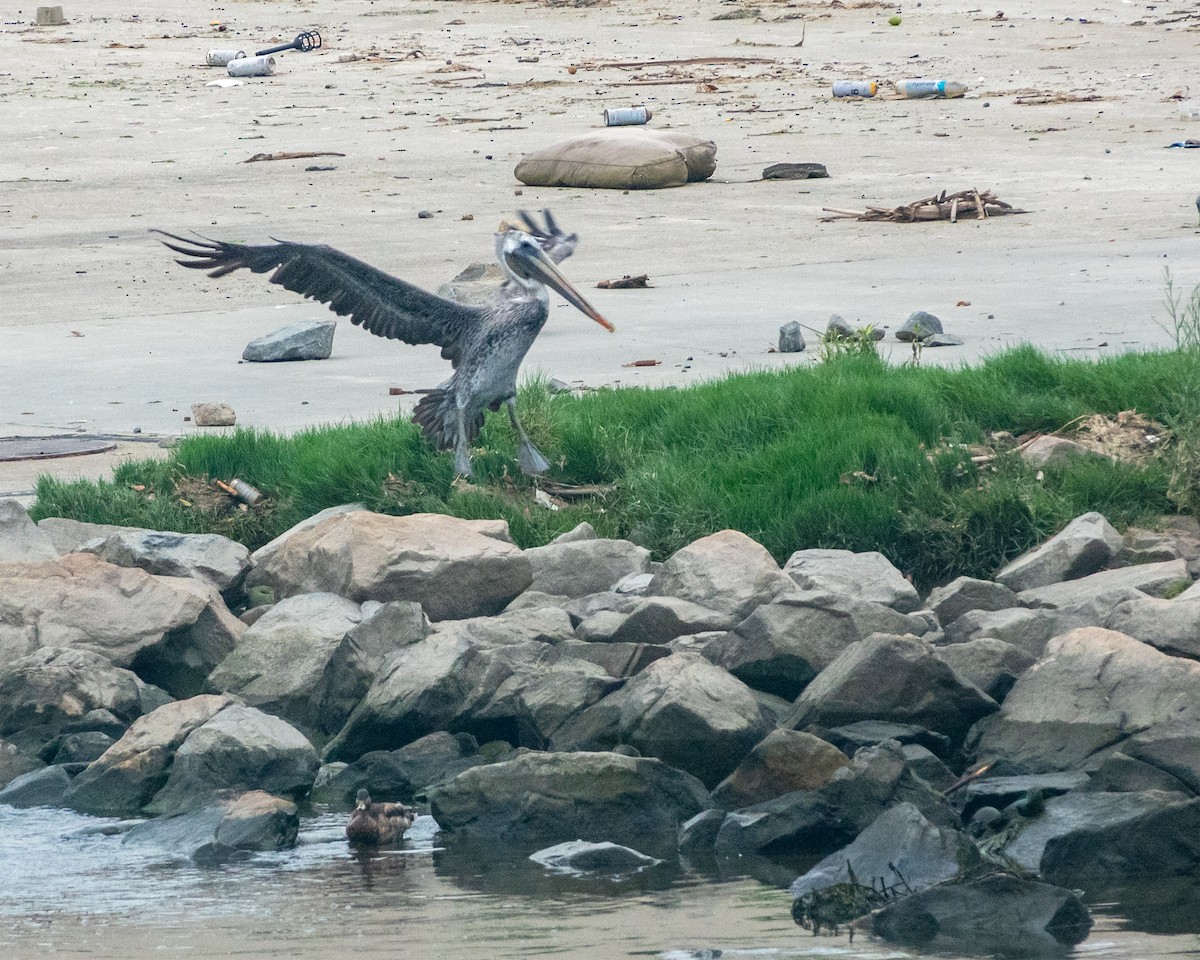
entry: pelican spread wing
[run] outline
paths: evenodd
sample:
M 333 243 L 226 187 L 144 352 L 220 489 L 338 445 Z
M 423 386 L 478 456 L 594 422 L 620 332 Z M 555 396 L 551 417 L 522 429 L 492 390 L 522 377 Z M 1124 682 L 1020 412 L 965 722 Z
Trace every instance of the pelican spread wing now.
M 257 274 L 274 271 L 268 280 L 293 292 L 328 305 L 338 316 L 346 316 L 372 334 L 413 344 L 436 344 L 442 348 L 442 356 L 458 366 L 464 344 L 483 316 L 481 309 L 462 305 L 430 293 L 326 245 L 312 245 L 280 241 L 267 245 L 245 245 L 202 238 L 193 240 L 159 230 L 155 231 L 175 242 L 162 241 L 167 247 L 189 259 L 176 260 L 181 266 L 209 271 L 209 276 L 218 278 L 243 267 Z

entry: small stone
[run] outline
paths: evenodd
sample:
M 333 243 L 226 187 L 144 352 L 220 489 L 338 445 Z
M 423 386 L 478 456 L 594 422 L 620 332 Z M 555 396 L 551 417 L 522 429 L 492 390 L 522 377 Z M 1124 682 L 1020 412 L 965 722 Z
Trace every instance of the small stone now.
M 65 24 L 65 20 L 62 6 L 39 6 L 36 11 L 36 22 L 38 26 L 56 26 Z
M 780 353 L 792 353 L 805 351 L 806 345 L 800 325 L 796 320 L 782 325 L 779 329 L 778 349 Z
M 236 421 L 236 413 L 229 404 L 222 402 L 204 402 L 192 404 L 192 419 L 197 426 L 233 426 Z
M 854 328 L 839 314 L 832 314 L 827 325 L 827 333 L 832 334 L 841 339 L 849 339 L 855 336 Z
M 429 219 L 433 217 L 433 213 L 427 210 L 423 210 L 418 213 L 418 219 Z
M 904 324 L 896 333 L 896 339 L 907 343 L 916 340 L 927 341 L 932 335 L 944 333 L 943 327 L 939 318 L 925 311 L 916 311 L 910 315 Z

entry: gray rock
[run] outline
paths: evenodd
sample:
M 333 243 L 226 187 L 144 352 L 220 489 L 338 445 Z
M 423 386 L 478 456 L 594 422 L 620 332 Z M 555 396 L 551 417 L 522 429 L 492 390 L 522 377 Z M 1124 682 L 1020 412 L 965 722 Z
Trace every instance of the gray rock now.
M 615 593 L 641 596 L 646 595 L 653 580 L 654 573 L 631 574 L 623 578 L 613 585 L 612 589 Z
M 765 548 L 739 531 L 727 530 L 700 539 L 674 553 L 655 575 L 649 590 L 651 594 L 674 596 L 726 613 L 739 619 L 746 617 L 759 605 L 796 590 L 794 582 L 781 571 L 777 563 Z
M 594 663 L 602 667 L 611 677 L 623 679 L 633 676 L 658 659 L 671 655 L 673 651 L 669 646 L 638 643 L 592 643 L 576 641 L 569 641 L 561 645 L 563 655 Z
M 0 499 L 0 564 L 12 562 L 34 562 L 57 559 L 59 553 L 49 536 L 30 519 L 24 507 L 16 499 Z
M 376 605 L 362 604 L 362 622 L 350 628 L 345 639 L 366 662 L 373 673 L 377 670 L 384 660 L 397 650 L 423 640 L 430 632 L 430 624 L 419 603 L 409 601 L 394 601 Z
M 494 616 L 439 622 L 434 631 L 438 636 L 465 640 L 488 646 L 513 645 L 526 643 L 557 644 L 574 640 L 576 636 L 569 616 L 562 608 L 542 607 L 498 614 Z
M 944 791 L 958 780 L 957 775 L 929 749 L 917 743 L 902 745 L 902 753 L 910 770 L 936 790 Z
M 436 291 L 438 296 L 469 306 L 488 306 L 493 303 L 501 286 L 508 278 L 495 263 L 472 263 L 465 268 L 450 281 L 440 286 Z
M 681 825 L 678 836 L 678 846 L 680 855 L 686 857 L 704 857 L 712 854 L 715 848 L 716 837 L 726 817 L 726 811 L 718 809 L 707 809 L 693 816 Z
M 106 524 L 87 523 L 68 518 L 56 517 L 47 517 L 37 522 L 38 529 L 47 535 L 58 553 L 63 554 L 75 551 L 86 542 L 105 537 L 118 532 L 143 530 L 140 528 Z
M 530 753 L 506 762 L 478 767 L 428 791 L 432 815 L 445 832 L 461 841 L 512 848 L 530 853 L 549 844 L 572 840 L 607 841 L 633 846 L 653 856 L 673 856 L 679 826 L 706 807 L 709 798 L 702 784 L 693 777 L 653 758 L 635 758 L 608 753 Z
M 915 588 L 880 552 L 855 553 L 848 550 L 807 549 L 794 552 L 783 567 L 784 572 L 803 589 L 830 593 L 878 603 L 907 614 L 920 608 L 920 597 Z
M 558 542 L 524 551 L 532 566 L 533 578 L 530 589 L 550 594 L 578 597 L 607 590 L 627 575 L 647 573 L 651 563 L 649 550 L 628 541 L 592 538 Z
M 953 346 L 959 346 L 963 345 L 965 341 L 960 337 L 954 335 L 943 333 L 935 333 L 929 335 L 921 340 L 922 345 L 929 348 Z
M 60 764 L 33 770 L 16 777 L 0 791 L 0 804 L 18 808 L 27 808 L 43 806 L 59 806 L 72 778 Z
M 964 786 L 959 795 L 966 815 L 981 807 L 991 807 L 1002 810 L 1035 791 L 1045 798 L 1056 797 L 1085 787 L 1089 782 L 1088 774 L 1079 769 L 1053 773 L 989 777 L 973 781 Z
M 994 701 L 975 686 L 961 678 L 938 656 L 934 647 L 917 637 L 877 634 L 847 648 L 800 694 L 794 715 L 786 723 L 793 728 L 813 723 L 831 727 L 866 719 L 918 724 L 959 741 L 974 722 L 998 709 Z
M 352 806 L 358 790 L 366 787 L 376 801 L 412 803 L 416 795 L 430 786 L 449 781 L 465 770 L 489 762 L 479 754 L 476 738 L 464 733 L 453 735 L 442 731 L 422 738 L 398 750 L 369 752 L 351 763 L 330 764 L 321 768 L 323 776 L 319 775 L 313 790 L 312 800 L 344 807 Z
M 1098 456 L 1092 450 L 1079 443 L 1065 438 L 1045 434 L 1035 439 L 1019 449 L 1020 457 L 1032 467 L 1039 468 L 1064 464 L 1077 457 L 1088 456 Z
M 250 552 L 244 545 L 215 534 L 183 534 L 152 531 L 119 531 L 81 545 L 79 551 L 93 554 L 117 566 L 141 568 L 152 574 L 176 577 L 196 577 L 207 581 L 224 593 L 238 588 L 250 567 Z
M 1125 566 L 1166 561 L 1186 557 L 1178 535 L 1131 527 L 1123 533 L 1123 544 L 1117 555 L 1115 565 Z
M 1069 607 L 1078 607 L 1098 597 L 1120 591 L 1137 591 L 1150 596 L 1160 597 L 1169 589 L 1190 580 L 1184 560 L 1178 560 L 1107 570 L 1067 581 L 1020 591 L 1017 596 L 1022 604 L 1029 607 L 1059 609 Z
M 64 733 L 44 746 L 41 756 L 48 764 L 56 765 L 78 763 L 89 764 L 100 757 L 116 740 L 108 734 L 100 731 Z
M 849 322 L 844 319 L 841 315 L 835 313 L 831 315 L 827 324 L 826 331 L 827 335 L 832 334 L 835 338 L 842 339 L 849 339 L 855 336 L 856 331 Z
M 627 612 L 602 611 L 581 622 L 576 629 L 577 636 L 591 642 L 665 644 L 679 637 L 712 631 L 729 630 L 734 624 L 734 619 L 727 614 L 679 598 L 649 596 L 636 598 Z
M 801 326 L 797 321 L 792 321 L 779 326 L 778 351 L 782 353 L 795 353 L 805 351 L 806 345 Z
M 570 530 L 558 535 L 549 542 L 552 544 L 558 544 L 599 539 L 599 536 L 592 525 L 586 521 L 582 521 Z
M 533 590 L 527 590 L 512 600 L 505 608 L 504 613 L 513 613 L 520 610 L 534 610 L 546 607 L 556 607 L 565 610 L 572 599 L 565 596 L 548 594 Z
M 256 568 L 270 565 L 274 559 L 293 537 L 310 531 L 329 519 L 366 509 L 362 503 L 348 503 L 327 508 L 301 521 L 254 552 L 251 556 L 252 566 Z M 248 588 L 253 587 L 262 577 L 251 577 L 251 582 L 247 584 Z
M 145 809 L 156 814 L 171 813 L 196 807 L 205 799 L 222 790 L 264 790 L 270 793 L 300 798 L 308 794 L 319 766 L 316 752 L 311 743 L 297 730 L 282 720 L 250 707 L 233 704 L 221 709 L 209 720 L 190 733 L 175 752 L 165 784 Z
M 998 703 L 1002 702 L 1018 679 L 1036 660 L 1034 656 L 1015 646 L 1002 640 L 990 637 L 985 637 L 975 640 L 937 647 L 938 656 L 949 665 L 959 676 L 973 684 Z
M 973 731 L 971 740 L 978 762 L 1006 761 L 1016 769 L 1030 773 L 1095 768 L 1126 739 L 1121 751 L 1140 750 L 1138 757 L 1152 763 L 1156 745 L 1167 752 L 1179 766 L 1169 771 L 1176 776 L 1200 776 L 1200 768 L 1191 770 L 1193 759 L 1200 761 L 1200 663 L 1169 656 L 1125 635 L 1099 628 L 1080 628 L 1050 640 L 1044 659 L 1021 675 L 996 716 L 986 719 Z
M 896 332 L 896 338 L 903 342 L 924 341 L 935 335 L 939 335 L 944 333 L 943 325 L 938 317 L 925 311 L 916 311 L 911 314 Z
M 242 355 L 243 360 L 253 362 L 297 361 L 327 359 L 331 354 L 336 324 L 335 320 L 320 320 L 296 323 L 285 326 L 252 341 L 245 348 Z
M 1189 799 L 1195 793 L 1179 779 L 1160 767 L 1126 755 L 1119 751 L 1108 756 L 1090 776 L 1085 789 L 1091 791 L 1117 793 L 1127 792 L 1132 793 L 1154 790 L 1176 793 Z
M 33 753 L 24 751 L 16 745 L 0 738 L 0 787 L 5 786 L 21 775 L 40 768 L 44 765 Z
M 156 847 L 174 857 L 184 857 L 205 865 L 214 865 L 241 858 L 253 852 L 289 849 L 295 845 L 299 824 L 298 811 L 294 803 L 255 789 L 231 798 L 222 798 L 204 807 L 175 816 L 158 818 L 136 825 L 125 834 L 122 842 L 131 845 Z
M 926 606 L 934 612 L 942 626 L 946 627 L 962 615 L 971 611 L 994 611 L 1021 606 L 1015 592 L 1002 584 L 963 576 L 948 584 L 934 589 L 927 598 Z
M 605 749 L 621 743 L 633 746 L 644 756 L 656 757 L 697 777 L 710 787 L 732 772 L 751 748 L 769 732 L 770 727 L 751 690 L 723 669 L 694 653 L 676 653 L 650 664 L 621 688 L 584 712 L 561 730 L 554 741 L 558 749 Z
M 1030 551 L 1013 560 L 999 571 L 993 579 L 1017 592 L 1083 577 L 1101 570 L 1111 561 L 1122 546 L 1121 536 L 1101 514 L 1092 511 L 1074 519 L 1061 531 Z
M 972 841 L 959 831 L 930 823 L 913 804 L 904 802 L 886 810 L 845 848 L 828 856 L 792 883 L 789 893 L 798 898 L 834 885 L 850 882 L 853 876 L 861 884 L 872 885 L 880 881 L 886 886 L 900 886 L 915 893 L 941 882 L 962 876 L 980 863 L 981 857 Z
M 1192 600 L 1146 598 L 1126 601 L 1115 608 L 1102 625 L 1149 644 L 1170 655 L 1200 659 L 1200 599 Z
M 1055 955 L 1064 947 L 1080 943 L 1088 936 L 1092 923 L 1087 908 L 1074 892 L 1001 873 L 996 873 L 962 883 L 948 882 L 884 906 L 871 920 L 871 930 L 882 939 L 907 945 L 936 947 L 943 951 L 1030 956 Z
M 233 426 L 236 422 L 236 414 L 234 410 L 228 403 L 219 401 L 193 403 L 191 407 L 193 423 L 197 426 Z
M 591 842 L 576 840 L 558 844 L 535 852 L 528 858 L 553 872 L 573 876 L 585 876 L 591 874 L 600 874 L 615 878 L 630 876 L 662 863 L 661 859 L 647 856 L 629 847 L 609 842 Z
M 760 741 L 731 773 L 713 790 L 712 801 L 719 809 L 732 810 L 764 802 L 787 793 L 816 790 L 828 783 L 833 774 L 850 762 L 847 756 L 835 747 L 821 739 L 803 732 L 777 728 Z
M 433 621 L 496 614 L 532 583 L 532 564 L 511 541 L 506 522 L 485 520 L 472 521 L 431 514 L 392 517 L 359 510 L 331 516 L 311 528 L 294 532 L 265 557 L 255 554 L 255 565 L 247 579 L 247 586 L 271 586 L 277 597 L 316 592 L 334 592 L 357 602 L 403 600 L 418 601 Z
M 878 720 L 863 720 L 830 729 L 820 729 L 821 737 L 836 747 L 848 756 L 852 756 L 860 749 L 877 745 L 892 739 L 903 748 L 912 745 L 922 745 L 944 757 L 952 754 L 952 746 L 949 736 L 933 732 L 920 725 Z
M 215 693 L 234 693 L 245 703 L 281 717 L 304 731 L 329 735 L 337 732 L 369 688 L 374 673 L 366 658 L 354 655 L 354 644 L 345 642 L 348 632 L 362 621 L 360 605 L 329 592 L 297 595 L 281 600 L 246 630 L 236 647 L 208 677 L 208 688 Z

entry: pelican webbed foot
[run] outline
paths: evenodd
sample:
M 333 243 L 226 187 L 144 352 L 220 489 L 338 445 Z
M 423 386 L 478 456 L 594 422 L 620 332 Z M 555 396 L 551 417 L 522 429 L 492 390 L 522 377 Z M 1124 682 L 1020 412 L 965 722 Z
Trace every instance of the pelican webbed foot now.
M 550 464 L 544 455 L 526 438 L 521 441 L 518 454 L 518 464 L 523 473 L 530 476 L 538 476 L 549 470 Z

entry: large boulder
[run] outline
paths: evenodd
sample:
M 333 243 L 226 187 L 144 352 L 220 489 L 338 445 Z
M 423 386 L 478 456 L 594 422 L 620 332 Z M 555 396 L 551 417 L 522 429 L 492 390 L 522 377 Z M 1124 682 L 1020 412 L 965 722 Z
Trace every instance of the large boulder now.
M 212 584 L 223 593 L 237 588 L 250 567 L 250 552 L 244 545 L 215 534 L 184 534 L 143 530 L 115 531 L 100 539 L 87 542 L 79 548 L 81 552 L 93 554 L 117 566 L 139 568 L 153 574 L 176 577 L 197 577 Z
M 248 586 L 272 586 L 278 598 L 313 592 L 333 592 L 357 602 L 403 600 L 419 602 L 432 621 L 496 614 L 532 583 L 532 563 L 512 542 L 504 521 L 472 521 L 430 514 L 395 517 L 358 510 L 331 516 L 312 527 L 292 534 L 267 556 L 255 556 L 255 566 L 247 579 Z
M 795 585 L 765 548 L 741 532 L 726 530 L 700 539 L 682 548 L 666 560 L 651 582 L 648 594 L 674 596 L 725 612 L 739 619 L 746 617 L 758 606 L 797 589 Z
M 49 536 L 30 519 L 24 507 L 15 499 L 0 499 L 0 564 L 16 562 L 37 562 L 56 559 L 60 552 L 54 545 Z
M 235 694 L 246 703 L 283 718 L 305 731 L 330 735 L 337 732 L 371 684 L 372 672 L 366 658 L 339 654 L 351 629 L 362 622 L 360 605 L 330 592 L 295 595 L 280 601 L 248 628 L 236 647 L 207 678 L 212 692 Z
M 1191 582 L 1185 561 L 1180 559 L 1102 571 L 1068 581 L 1023 590 L 1018 593 L 1019 602 L 1028 607 L 1058 609 L 1080 607 L 1099 597 L 1124 591 L 1135 599 L 1139 593 L 1154 597 L 1160 597 L 1181 584 Z
M 729 615 L 692 602 L 674 597 L 634 597 L 625 612 L 601 611 L 582 621 L 576 628 L 576 635 L 589 642 L 603 642 L 665 644 L 679 637 L 732 628 L 735 622 Z
M 1016 591 L 1021 591 L 1086 576 L 1102 569 L 1114 558 L 1123 545 L 1122 537 L 1100 513 L 1092 512 L 1073 519 L 1064 529 L 1035 548 L 1016 558 L 996 573 L 994 580 Z
M 944 586 L 935 588 L 929 595 L 925 604 L 937 617 L 944 628 L 962 615 L 973 610 L 988 611 L 1000 610 L 1020 605 L 1015 592 L 1002 584 L 964 576 L 957 578 Z
M 617 691 L 587 710 L 564 727 L 554 742 L 559 749 L 602 749 L 625 743 L 644 755 L 656 757 L 699 778 L 711 788 L 735 769 L 742 759 L 771 729 L 753 692 L 735 677 L 697 654 L 682 652 L 654 661 Z
M 795 552 L 790 556 L 783 569 L 801 588 L 853 597 L 891 607 L 901 612 L 910 612 L 920 608 L 920 598 L 916 589 L 886 557 L 875 551 L 859 553 L 838 549 L 807 549 Z
M 1035 657 L 1017 647 L 1002 640 L 988 637 L 983 637 L 969 642 L 944 645 L 937 648 L 938 656 L 950 666 L 958 676 L 973 684 L 998 703 L 1002 702 L 1020 675 L 1037 661 Z
M 1200 597 L 1194 600 L 1150 598 L 1134 599 L 1122 603 L 1112 611 L 1103 626 L 1149 644 L 1170 655 L 1200 659 Z
M 573 641 L 576 635 L 569 616 L 564 610 L 554 607 L 540 607 L 502 613 L 492 617 L 476 617 L 439 623 L 435 631 L 438 637 L 464 640 L 486 646 L 513 645 L 527 643 L 556 644 Z
M 168 698 L 146 685 L 131 671 L 116 667 L 104 657 L 86 650 L 52 647 L 46 647 L 0 666 L 0 735 L 19 742 L 41 745 L 55 738 L 73 721 L 96 709 L 107 710 L 126 725 Z
M 230 797 L 222 797 L 203 807 L 175 816 L 158 818 L 135 825 L 122 837 L 125 844 L 157 847 L 170 856 L 190 859 L 202 865 L 215 865 L 244 857 L 254 852 L 289 849 L 295 845 L 299 827 L 298 809 L 294 803 L 258 789 Z
M 972 841 L 958 830 L 931 824 L 912 803 L 902 802 L 885 811 L 846 847 L 829 855 L 792 883 L 789 891 L 796 899 L 839 883 L 856 882 L 869 886 L 898 887 L 906 892 L 915 893 L 947 880 L 961 877 L 981 862 L 980 854 Z
M 709 798 L 702 784 L 693 777 L 653 758 L 638 758 L 606 753 L 530 753 L 506 762 L 477 767 L 428 791 L 432 814 L 448 837 L 484 845 L 513 847 L 527 855 L 550 844 L 579 839 L 596 842 L 609 841 L 630 846 L 655 856 L 674 855 L 678 826 L 706 807 Z
M 15 744 L 0 738 L 0 787 L 4 786 L 19 776 L 41 767 L 44 763 L 31 751 L 23 750 Z
M 971 683 L 962 679 L 937 654 L 936 648 L 916 637 L 877 634 L 849 647 L 809 685 L 796 703 L 796 710 L 786 725 L 798 728 L 810 723 L 833 727 L 865 719 L 887 720 L 917 724 L 959 741 L 976 721 L 997 709 L 996 703 Z
M 732 810 L 764 802 L 786 793 L 816 790 L 828 783 L 833 774 L 850 762 L 846 755 L 826 741 L 807 733 L 777 728 L 756 745 L 732 773 L 715 788 L 712 795 L 713 804 L 723 809 Z
M 649 572 L 651 563 L 650 552 L 645 548 L 624 540 L 592 539 L 578 539 L 552 543 L 546 546 L 528 549 L 524 553 L 531 563 L 533 574 L 531 589 L 554 595 L 577 597 L 608 590 L 625 576 Z
M 341 806 L 352 806 L 358 790 L 366 787 L 376 801 L 411 803 L 426 787 L 448 781 L 469 768 L 488 762 L 478 751 L 478 745 L 474 737 L 462 733 L 455 735 L 437 731 L 398 750 L 368 752 L 351 763 L 324 766 L 313 788 L 313 800 Z
M 1200 663 L 1167 655 L 1123 634 L 1099 628 L 1079 628 L 1050 640 L 1043 658 L 1020 676 L 997 715 L 982 721 L 970 740 L 979 762 L 1004 762 L 1016 771 L 1035 772 L 1095 768 L 1125 741 L 1141 743 L 1142 759 L 1153 762 L 1155 743 L 1170 743 L 1168 762 L 1179 763 L 1184 769 L 1170 771 L 1176 776 L 1189 775 L 1190 757 L 1200 761 Z
M 33 770 L 15 778 L 0 790 L 0 804 L 18 808 L 60 805 L 63 797 L 71 782 L 71 776 L 61 764 Z

